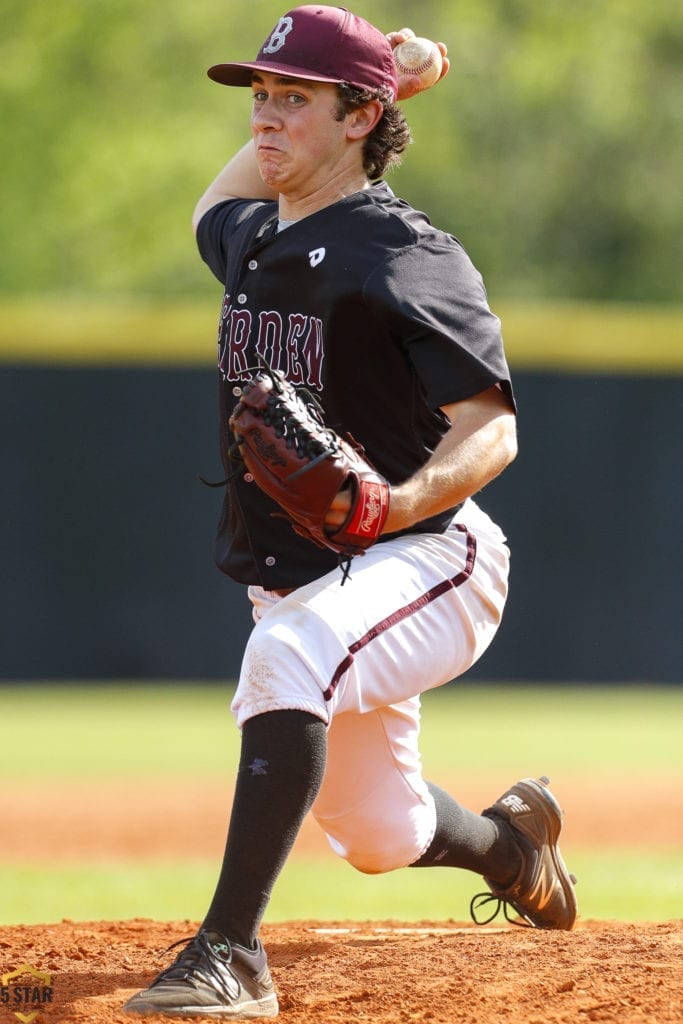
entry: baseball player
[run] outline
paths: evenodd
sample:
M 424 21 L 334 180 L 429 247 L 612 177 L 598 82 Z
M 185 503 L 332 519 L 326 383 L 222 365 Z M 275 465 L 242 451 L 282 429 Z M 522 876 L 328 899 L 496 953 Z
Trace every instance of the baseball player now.
M 563 815 L 544 778 L 519 781 L 478 815 L 423 778 L 419 750 L 420 694 L 460 676 L 485 652 L 499 627 L 507 592 L 509 553 L 502 531 L 473 499 L 516 455 L 515 404 L 498 321 L 489 308 L 483 283 L 459 242 L 395 195 L 383 179 L 411 140 L 398 100 L 413 94 L 415 84 L 398 78 L 392 51 L 411 31 L 388 34 L 342 8 L 313 5 L 294 8 L 277 21 L 254 61 L 215 65 L 207 74 L 219 84 L 252 89 L 251 140 L 229 161 L 199 201 L 194 220 L 200 254 L 225 290 L 218 331 L 221 443 L 228 485 L 214 552 L 219 569 L 247 587 L 254 619 L 233 704 L 242 745 L 225 853 L 214 896 L 198 933 L 151 985 L 126 1003 L 128 1013 L 243 1018 L 275 1017 L 279 1006 L 258 932 L 272 889 L 309 810 L 337 854 L 363 873 L 379 873 L 406 867 L 456 867 L 483 875 L 489 889 L 472 902 L 515 911 L 524 923 L 539 928 L 572 929 L 577 911 L 572 882 L 557 848 Z M 265 365 L 315 396 L 331 429 L 351 433 L 388 484 L 389 506 L 376 541 L 342 570 L 335 552 L 297 533 L 238 458 L 230 419 L 255 368 Z M 347 519 L 354 495 L 342 487 L 325 514 L 325 530 L 334 531 Z M 440 43 L 444 75 L 448 70 L 446 47 Z

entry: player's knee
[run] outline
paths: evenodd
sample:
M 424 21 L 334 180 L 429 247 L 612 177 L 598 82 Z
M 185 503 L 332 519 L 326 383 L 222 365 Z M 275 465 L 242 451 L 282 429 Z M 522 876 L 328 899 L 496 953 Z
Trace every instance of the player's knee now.
M 347 862 L 357 871 L 364 874 L 371 875 L 385 873 L 406 865 L 399 864 L 387 863 L 387 858 L 376 851 L 369 853 L 366 851 L 358 855 L 353 855 L 346 858 Z
M 364 874 L 380 874 L 408 866 L 419 856 L 411 844 L 406 844 L 404 834 L 395 837 L 387 836 L 382 838 L 386 845 L 375 844 L 361 841 L 350 843 L 342 849 L 329 838 L 334 850 L 356 870 Z
M 433 813 L 429 806 L 415 807 L 412 813 L 397 816 L 391 820 L 381 820 L 368 821 L 362 818 L 355 819 L 351 816 L 327 822 L 315 816 L 325 831 L 332 849 L 358 871 L 367 874 L 379 874 L 406 867 L 418 860 L 429 844 L 434 828 Z

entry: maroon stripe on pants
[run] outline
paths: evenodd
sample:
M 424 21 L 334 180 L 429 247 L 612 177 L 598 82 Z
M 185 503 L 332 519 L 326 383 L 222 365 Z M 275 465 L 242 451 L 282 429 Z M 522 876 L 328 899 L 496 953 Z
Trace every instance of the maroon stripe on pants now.
M 412 615 L 447 592 L 458 587 L 469 579 L 473 571 L 476 559 L 476 538 L 462 524 L 456 524 L 456 528 L 466 534 L 466 557 L 465 568 L 454 577 L 441 582 L 408 604 L 398 609 L 381 621 L 373 626 L 358 640 L 349 647 L 347 654 L 336 669 L 329 685 L 323 695 L 325 700 L 331 699 L 342 677 L 352 664 L 356 653 L 381 634 Z

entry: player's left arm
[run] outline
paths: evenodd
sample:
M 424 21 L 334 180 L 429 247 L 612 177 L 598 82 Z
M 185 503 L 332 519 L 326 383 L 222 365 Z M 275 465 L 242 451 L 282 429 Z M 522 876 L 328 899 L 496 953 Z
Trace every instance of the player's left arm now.
M 452 424 L 428 461 L 409 479 L 391 488 L 390 510 L 382 532 L 391 533 L 408 528 L 418 522 L 451 508 L 477 493 L 504 470 L 514 459 L 517 453 L 516 418 L 508 399 L 497 385 L 466 400 L 444 406 L 443 411 Z M 339 525 L 348 513 L 350 502 L 348 492 L 341 491 L 333 502 L 326 520 L 328 527 Z

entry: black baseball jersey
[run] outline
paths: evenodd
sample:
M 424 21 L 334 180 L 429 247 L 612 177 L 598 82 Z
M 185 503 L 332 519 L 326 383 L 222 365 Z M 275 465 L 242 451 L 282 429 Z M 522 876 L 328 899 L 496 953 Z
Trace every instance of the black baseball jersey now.
M 229 414 L 239 398 L 240 384 L 258 368 L 259 358 L 314 394 L 323 407 L 327 424 L 341 433 L 350 432 L 364 447 L 368 457 L 391 484 L 405 480 L 425 463 L 450 425 L 439 407 L 471 397 L 499 382 L 515 407 L 498 319 L 489 309 L 483 282 L 457 238 L 433 227 L 426 216 L 396 197 L 383 181 L 279 230 L 277 203 L 235 199 L 216 205 L 202 217 L 197 236 L 201 256 L 226 289 L 218 329 L 221 450 L 227 475 L 237 467 L 230 455 Z M 336 554 L 296 535 L 277 507 L 242 471 L 229 483 L 216 539 L 215 556 L 219 568 L 238 581 L 274 589 L 296 587 L 314 579 L 336 566 Z M 409 532 L 443 532 L 453 515 L 447 511 L 413 526 Z

